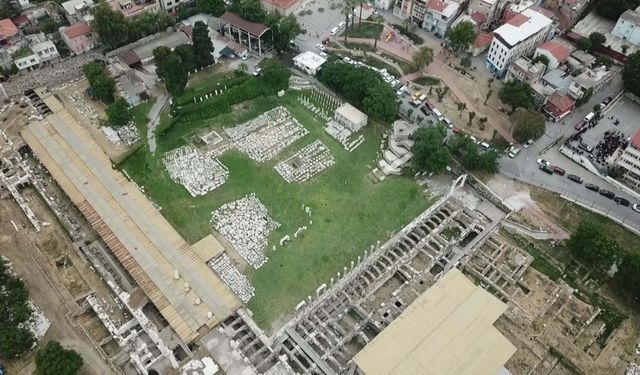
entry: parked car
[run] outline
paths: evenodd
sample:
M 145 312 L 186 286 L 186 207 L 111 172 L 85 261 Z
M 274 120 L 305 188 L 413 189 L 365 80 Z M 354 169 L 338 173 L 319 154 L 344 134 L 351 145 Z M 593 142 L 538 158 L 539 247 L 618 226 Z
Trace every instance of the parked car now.
M 615 194 L 609 190 L 601 189 L 599 192 L 599 194 L 609 199 L 613 199 L 615 198 Z
M 635 211 L 640 213 L 640 204 L 636 204 L 638 203 L 634 204 L 633 203 L 632 209 Z
M 512 146 L 509 151 L 508 156 L 511 158 L 515 158 L 520 151 L 521 149 Z
M 261 74 L 262 68 L 258 68 L 260 67 L 256 68 L 255 69 L 253 73 L 254 76 L 259 76 Z
M 551 175 L 554 173 L 553 169 L 546 165 L 539 165 L 539 169 L 548 174 Z
M 323 44 L 319 43 L 317 45 L 316 43 L 316 48 L 317 48 L 322 51 L 325 51 L 326 49 Z
M 551 168 L 555 174 L 557 174 L 561 176 L 564 176 L 566 172 L 565 171 L 565 170 L 561 168 L 556 166 L 552 166 Z
M 605 105 L 608 105 L 613 99 L 613 97 L 609 96 L 605 98 L 602 103 Z
M 320 52 L 320 53 L 319 55 L 324 58 L 326 58 L 324 59 L 328 58 L 328 54 L 325 52 Z
M 580 121 L 573 127 L 577 130 L 582 130 L 582 129 L 586 124 L 587 123 L 583 120 Z
M 345 27 L 346 23 L 345 21 L 341 21 L 338 25 L 339 28 L 341 28 Z
M 526 141 L 523 146 L 525 149 L 530 147 L 534 141 L 532 140 L 534 139 L 530 139 Z
M 568 179 L 577 183 L 580 184 L 583 182 L 583 179 L 579 176 L 572 174 L 568 174 L 567 177 Z
M 544 159 L 537 159 L 537 164 L 541 166 L 544 166 L 549 167 L 550 165 L 550 163 Z
M 585 188 L 586 188 L 595 192 L 598 192 L 600 188 L 599 187 L 599 186 L 593 184 L 587 183 L 586 185 L 585 183 Z
M 430 112 L 425 106 L 421 106 L 420 109 L 420 110 L 423 114 L 428 115 L 430 114 Z
M 446 124 L 449 129 L 453 129 L 454 127 L 453 122 L 447 118 L 443 118 L 445 119 L 443 120 Z
M 614 200 L 617 204 L 628 207 L 630 204 L 630 203 L 627 199 L 620 197 L 615 197 Z

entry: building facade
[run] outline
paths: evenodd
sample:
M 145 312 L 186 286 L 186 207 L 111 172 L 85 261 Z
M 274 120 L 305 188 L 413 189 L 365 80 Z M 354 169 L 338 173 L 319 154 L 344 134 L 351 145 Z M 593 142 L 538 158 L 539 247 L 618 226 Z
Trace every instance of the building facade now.
M 519 57 L 524 56 L 530 56 L 539 45 L 546 41 L 553 30 L 553 21 L 534 9 L 526 9 L 525 11 L 513 17 L 506 23 L 494 31 L 494 36 L 486 58 L 486 68 L 499 77 L 504 77 L 510 63 Z
M 43 65 L 52 63 L 59 60 L 60 55 L 54 43 L 46 38 L 43 33 L 30 36 L 30 42 L 29 47 L 31 54 L 21 58 L 13 60 L 15 64 L 20 71 L 30 71 Z
M 448 0 L 440 1 L 442 0 L 430 0 L 426 5 L 423 17 L 422 28 L 429 32 L 432 32 L 437 38 L 443 38 L 460 13 L 460 5 L 454 1 Z
M 635 191 L 640 192 L 640 130 L 634 136 L 631 141 L 618 160 L 616 164 L 624 170 L 624 174 L 621 181 L 624 183 Z
M 640 6 L 634 10 L 627 10 L 621 15 L 616 24 L 612 32 L 612 35 L 617 36 L 628 42 L 637 46 L 640 46 Z

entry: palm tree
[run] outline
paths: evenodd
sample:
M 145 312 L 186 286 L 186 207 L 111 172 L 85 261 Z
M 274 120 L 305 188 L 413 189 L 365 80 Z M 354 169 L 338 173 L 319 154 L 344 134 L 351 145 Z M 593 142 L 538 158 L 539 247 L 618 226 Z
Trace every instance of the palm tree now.
M 359 24 L 358 29 L 360 29 L 362 24 L 362 15 L 363 5 L 369 2 L 367 1 L 369 0 L 357 0 L 357 2 L 359 5 Z
M 413 60 L 419 70 L 423 69 L 430 64 L 433 60 L 433 50 L 426 46 L 422 46 L 415 52 L 413 56 Z
M 376 34 L 374 41 L 374 51 L 377 50 L 377 42 L 380 38 L 382 31 L 381 32 Z M 379 19 L 376 19 L 375 24 L 376 28 L 377 28 L 382 24 Z
M 469 126 L 471 126 L 472 122 L 476 115 L 477 114 L 473 111 L 472 111 L 468 113 L 469 122 Z
M 344 40 L 345 44 L 347 41 L 347 37 L 349 26 L 349 15 L 353 14 L 352 13 L 352 10 L 355 3 L 355 0 L 346 0 L 342 10 L 342 12 L 345 16 L 345 23 Z

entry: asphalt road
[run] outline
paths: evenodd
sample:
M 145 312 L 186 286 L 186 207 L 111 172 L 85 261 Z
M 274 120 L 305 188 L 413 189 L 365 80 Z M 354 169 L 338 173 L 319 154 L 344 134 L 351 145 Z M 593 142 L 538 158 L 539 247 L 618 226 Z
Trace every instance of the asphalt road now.
M 500 161 L 500 172 L 509 177 L 562 194 L 575 200 L 582 204 L 598 209 L 610 217 L 618 220 L 635 228 L 640 232 L 640 213 L 634 211 L 629 207 L 625 207 L 617 204 L 613 201 L 585 188 L 584 183 L 591 183 L 597 185 L 602 189 L 610 190 L 618 196 L 628 199 L 631 203 L 640 203 L 640 200 L 626 193 L 616 186 L 589 171 L 560 153 L 559 149 L 562 142 L 560 142 L 541 155 L 540 153 L 555 140 L 558 136 L 562 135 L 566 138 L 575 132 L 573 126 L 592 110 L 595 104 L 599 103 L 608 96 L 615 96 L 622 88 L 620 77 L 618 74 L 609 85 L 593 96 L 589 102 L 577 109 L 566 118 L 566 125 L 547 123 L 547 132 L 528 149 L 524 149 L 513 159 L 504 156 Z M 539 170 L 536 161 L 539 157 L 548 161 L 553 165 L 563 168 L 567 174 L 574 174 L 582 177 L 585 181 L 581 185 L 569 180 L 566 176 L 549 175 Z

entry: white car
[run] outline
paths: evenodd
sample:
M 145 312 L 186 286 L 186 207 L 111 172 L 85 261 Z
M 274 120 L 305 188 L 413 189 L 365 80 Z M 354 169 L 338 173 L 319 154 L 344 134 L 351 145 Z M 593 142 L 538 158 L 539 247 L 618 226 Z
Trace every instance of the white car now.
M 523 146 L 525 149 L 530 147 L 534 141 L 532 140 L 534 139 L 530 139 L 526 141 Z
M 253 73 L 254 76 L 259 76 L 261 73 L 262 69 L 258 67 L 258 68 L 255 69 Z
M 637 212 L 640 212 L 640 204 L 636 204 L 638 203 L 634 204 L 633 203 L 632 209 Z
M 353 60 L 351 58 L 347 57 L 345 57 L 343 61 L 349 64 L 352 64 L 353 62 Z
M 547 161 L 544 159 L 537 159 L 537 164 L 541 166 L 544 166 L 549 167 L 551 165 L 549 161 Z
M 316 44 L 316 48 L 320 49 L 321 51 L 325 51 L 326 49 L 321 43 L 317 43 L 319 44 Z
M 328 56 L 329 55 L 325 52 L 320 52 L 320 53 L 319 55 L 324 58 L 326 59 Z
M 338 25 L 337 27 L 340 28 L 342 28 L 346 26 L 346 22 L 345 21 L 341 21 Z

